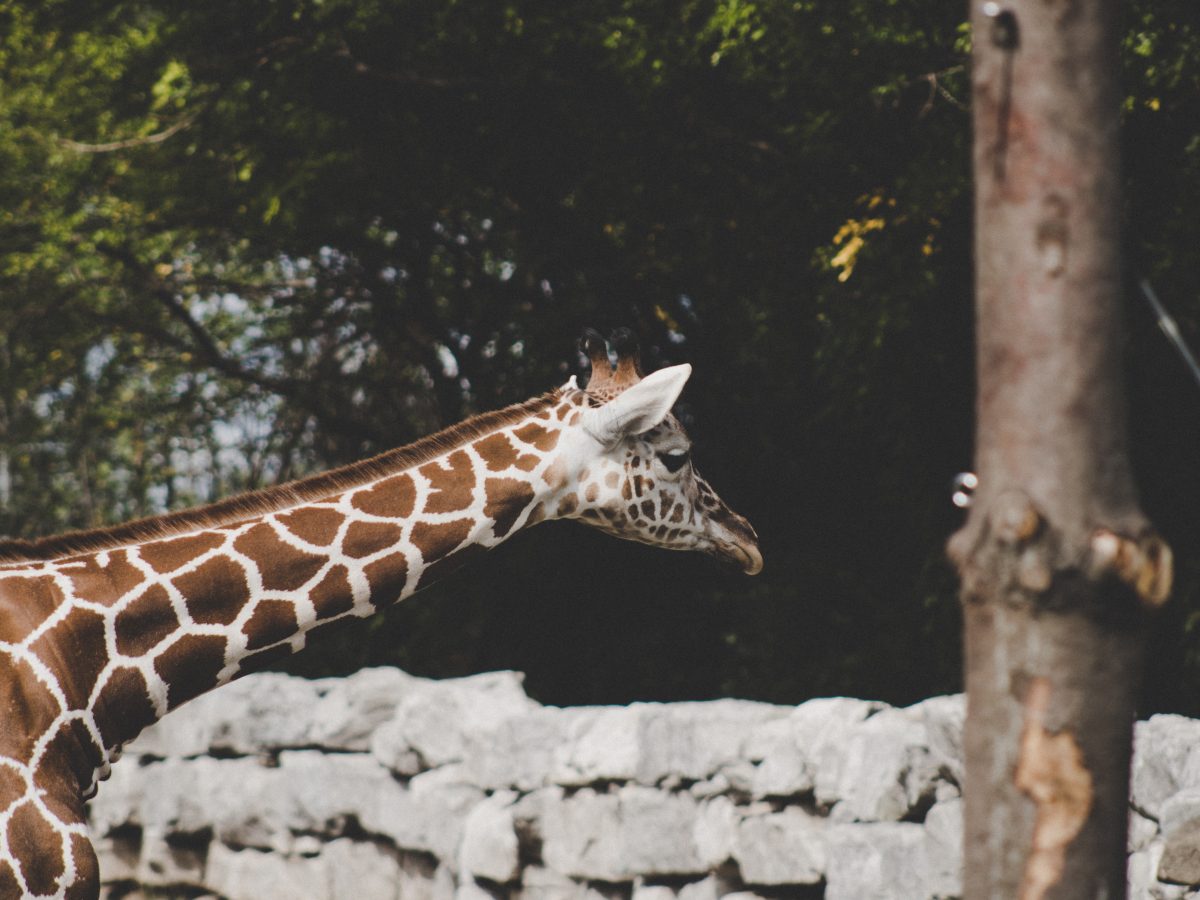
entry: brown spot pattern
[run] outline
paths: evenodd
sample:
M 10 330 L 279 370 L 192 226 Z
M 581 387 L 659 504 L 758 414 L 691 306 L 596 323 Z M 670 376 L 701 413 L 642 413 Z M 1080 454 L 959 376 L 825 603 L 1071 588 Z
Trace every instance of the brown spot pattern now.
M 306 507 L 278 516 L 278 521 L 290 532 L 302 540 L 318 546 L 327 546 L 332 543 L 344 518 L 342 514 L 333 509 Z M 355 495 L 355 505 L 361 495 Z
M 505 470 L 513 466 L 517 461 L 519 453 L 505 433 L 494 434 L 476 442 L 473 446 L 485 462 L 488 470 L 497 472 Z
M 218 674 L 223 667 L 226 647 L 226 638 L 216 635 L 185 635 L 161 654 L 155 661 L 155 669 L 168 686 L 168 707 L 173 709 L 182 703 L 216 686 Z
M 370 563 L 363 569 L 369 583 L 371 603 L 377 607 L 383 607 L 397 601 L 403 592 L 407 579 L 407 561 L 404 553 L 395 553 Z
M 241 609 L 251 597 L 245 574 L 241 566 L 224 556 L 218 556 L 206 561 L 198 568 L 173 579 L 173 584 L 184 596 L 189 614 L 197 623 L 229 625 L 236 619 Z
M 352 505 L 363 512 L 373 515 L 390 518 L 402 518 L 410 516 L 413 511 L 416 493 L 412 477 L 406 474 L 401 474 L 381 481 L 368 490 L 359 491 L 352 497 Z
M 498 539 L 507 535 L 517 520 L 534 498 L 534 492 L 529 484 L 520 480 L 505 478 L 490 478 L 486 481 L 484 514 L 494 520 L 493 533 Z
M 4 812 L 23 796 L 25 789 L 25 783 L 22 777 L 14 770 L 6 766 L 0 766 L 0 813 Z
M 71 851 L 75 862 L 76 878 L 74 883 L 65 893 L 65 900 L 91 900 L 95 895 L 95 885 L 99 884 L 99 867 L 96 854 L 89 840 L 82 835 L 71 834 Z
M 457 519 L 443 524 L 415 523 L 412 532 L 412 542 L 421 554 L 424 561 L 428 563 L 441 558 L 461 544 L 469 535 L 474 523 L 472 519 Z
M 61 724 L 45 749 L 45 759 L 54 761 L 56 766 L 64 766 L 70 774 L 73 786 L 77 790 L 89 783 L 96 768 L 101 762 L 103 758 L 101 749 L 94 744 L 82 722 L 78 720 L 72 720 Z M 53 813 L 61 817 L 62 810 L 56 808 Z M 38 774 L 39 778 L 46 771 L 44 767 Z
M 129 560 L 127 551 L 120 550 L 108 553 L 107 565 L 100 565 L 99 560 L 95 560 L 99 571 L 107 580 L 111 588 L 113 599 L 123 596 L 135 587 L 143 583 L 145 575 Z M 76 591 L 79 592 L 83 586 L 76 582 Z
M 108 660 L 104 631 L 105 618 L 92 610 L 77 609 L 68 617 L 60 621 L 32 644 L 32 649 L 52 671 L 60 671 L 59 683 L 71 709 L 84 709 L 96 680 Z
M 63 854 L 59 835 L 51 825 L 31 803 L 26 803 L 17 808 L 9 822 L 7 834 L 10 849 L 18 861 L 27 886 L 30 892 L 37 895 L 53 895 L 57 890 L 58 879 L 64 874 Z
M 123 667 L 112 672 L 98 695 L 95 711 L 98 728 L 106 745 L 111 747 L 131 739 L 157 718 L 144 677 L 138 669 Z
M 564 486 L 567 481 L 567 470 L 565 464 L 559 459 L 550 464 L 542 474 L 542 480 L 552 489 L 556 490 Z
M 160 585 L 154 585 L 117 615 L 115 624 L 117 649 L 122 655 L 139 656 L 148 652 L 168 635 L 174 632 L 180 625 L 166 590 Z
M 549 430 L 534 422 L 532 422 L 513 430 L 513 434 L 522 441 L 533 446 L 540 451 L 547 452 L 551 450 L 556 446 L 560 432 L 556 430 Z
M 140 558 L 160 574 L 174 571 L 201 555 L 222 545 L 224 541 L 223 536 L 212 532 L 203 532 L 196 534 L 167 540 L 155 541 L 138 547 Z
M 289 591 L 298 589 L 308 582 L 325 564 L 324 557 L 302 551 L 284 542 L 267 523 L 260 523 L 249 530 L 235 540 L 234 547 L 257 563 L 265 590 Z
M 355 558 L 363 558 L 397 545 L 401 542 L 402 530 L 400 526 L 388 523 L 354 522 L 349 528 L 343 543 L 343 549 L 348 556 Z
M 574 494 L 568 494 L 560 499 L 557 511 L 558 517 L 565 517 L 571 515 L 578 508 L 578 497 Z
M 11 897 L 15 898 L 21 896 L 21 890 L 16 876 L 11 866 L 5 861 L 0 861 L 0 897 Z
M 0 640 L 19 643 L 39 624 L 54 611 L 63 598 L 60 590 L 49 577 L 0 578 Z
M 258 649 L 280 641 L 295 633 L 299 627 L 292 603 L 278 600 L 262 600 L 257 605 L 254 612 L 244 625 L 242 630 L 247 636 L 247 649 Z
M 331 568 L 308 596 L 314 605 L 318 620 L 349 611 L 353 606 L 352 593 L 348 578 L 348 570 L 343 566 L 338 565 Z
M 592 483 L 587 486 L 585 490 L 584 497 L 587 502 L 594 502 L 597 500 L 599 492 L 598 487 L 595 483 Z
M 0 708 L 6 722 L 21 722 L 23 729 L 0 727 L 0 754 L 20 762 L 28 762 L 36 739 L 44 733 L 59 711 L 58 703 L 50 692 L 36 677 L 32 668 L 25 662 L 0 653 L 0 660 L 5 666 L 5 675 L 0 680 Z
M 433 463 L 422 466 L 419 471 L 429 480 L 432 491 L 427 500 L 424 511 L 428 513 L 444 513 L 458 511 L 466 508 L 471 504 L 474 479 L 470 458 L 464 450 L 458 450 L 447 457 L 448 469 L 443 469 L 440 465 Z

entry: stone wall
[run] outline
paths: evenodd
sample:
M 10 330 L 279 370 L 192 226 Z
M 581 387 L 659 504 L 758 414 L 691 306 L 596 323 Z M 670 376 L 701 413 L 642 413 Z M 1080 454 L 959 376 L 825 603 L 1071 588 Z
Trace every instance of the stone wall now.
M 270 673 L 249 677 L 177 710 L 129 746 L 89 809 L 108 897 L 219 897 L 231 900 L 443 900 L 752 900 L 757 897 L 853 899 L 955 897 L 960 891 L 962 697 L 938 697 L 905 709 L 854 699 L 818 699 L 794 708 L 742 701 L 569 708 L 544 707 L 525 696 L 519 674 L 503 672 L 438 683 L 390 669 L 372 669 L 345 679 L 309 681 Z M 1200 722 L 1162 715 L 1139 725 L 1132 809 L 1130 877 L 1133 898 L 1196 896 L 1178 882 L 1200 882 Z

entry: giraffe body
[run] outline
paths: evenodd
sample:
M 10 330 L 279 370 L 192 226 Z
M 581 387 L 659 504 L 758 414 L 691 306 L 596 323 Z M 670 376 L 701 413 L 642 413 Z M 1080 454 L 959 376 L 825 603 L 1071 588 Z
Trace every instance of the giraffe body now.
M 691 369 L 683 365 L 642 378 L 626 353 L 613 373 L 592 342 L 593 378 L 586 392 L 571 382 L 545 397 L 468 421 L 406 448 L 292 485 L 197 510 L 110 529 L 0 548 L 0 897 L 94 898 L 100 889 L 97 862 L 86 831 L 84 805 L 126 743 L 172 708 L 212 688 L 300 649 L 317 631 L 351 616 L 363 617 L 426 586 L 475 551 L 492 547 L 520 529 L 546 519 L 575 518 L 621 536 L 676 549 L 700 549 L 731 560 L 753 575 L 762 566 L 753 529 L 721 502 L 687 462 L 687 437 L 669 412 Z

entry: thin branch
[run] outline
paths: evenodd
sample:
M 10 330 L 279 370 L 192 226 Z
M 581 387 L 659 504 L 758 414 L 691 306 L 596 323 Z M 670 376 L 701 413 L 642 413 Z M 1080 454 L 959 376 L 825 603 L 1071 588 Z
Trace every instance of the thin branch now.
M 80 153 L 107 153 L 137 147 L 162 143 L 194 123 L 207 106 L 202 105 L 162 131 L 145 136 L 98 144 L 80 142 L 64 138 L 59 138 L 58 143 L 67 149 Z
M 936 71 L 926 73 L 918 77 L 929 84 L 929 95 L 918 114 L 919 119 L 931 112 L 936 95 L 940 95 L 958 109 L 962 111 L 968 111 L 969 107 L 946 89 L 939 79 L 947 76 L 965 71 L 965 65 L 961 64 Z

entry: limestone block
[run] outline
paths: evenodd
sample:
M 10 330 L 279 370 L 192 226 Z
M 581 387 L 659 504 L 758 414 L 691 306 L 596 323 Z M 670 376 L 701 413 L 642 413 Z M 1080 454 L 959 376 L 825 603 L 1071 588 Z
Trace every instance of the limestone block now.
M 395 668 L 366 668 L 346 678 L 322 680 L 319 684 L 325 689 L 309 713 L 308 743 L 319 747 L 341 751 L 369 751 L 373 732 L 383 723 L 392 718 L 400 702 L 421 681 Z
M 467 816 L 484 797 L 483 792 L 473 786 L 454 782 L 421 784 L 417 778 L 410 783 L 407 790 L 383 792 L 359 808 L 359 820 L 365 831 L 389 838 L 398 848 L 431 853 L 438 859 L 453 862 L 457 856 Z
M 368 739 L 370 753 L 380 764 L 398 776 L 413 776 L 425 770 L 428 766 L 415 749 L 410 746 L 405 730 L 405 723 L 400 718 L 392 718 L 375 729 Z
M 290 858 L 282 854 L 246 849 L 236 850 L 216 841 L 210 848 L 206 873 L 206 887 L 228 900 L 280 900 L 303 897 L 313 900 L 333 900 L 328 884 L 329 874 L 325 858 Z
M 203 695 L 169 714 L 148 729 L 125 749 L 127 754 L 166 757 L 192 757 L 214 750 L 227 754 L 252 755 L 280 748 L 305 746 L 308 742 L 309 715 L 320 695 L 319 683 L 278 673 L 260 673 L 249 679 L 239 680 L 225 686 L 219 691 Z
M 688 883 L 681 886 L 678 892 L 678 900 L 717 900 L 720 896 L 718 880 L 712 875 L 701 880 Z
M 759 727 L 788 717 L 791 708 L 741 700 L 723 699 L 714 701 L 665 704 L 634 704 L 631 708 L 639 713 L 637 741 L 638 747 L 635 777 L 640 784 L 657 785 L 668 779 L 700 781 L 730 767 L 737 773 L 744 760 L 745 745 L 750 734 Z
M 143 831 L 140 849 L 133 878 L 142 885 L 162 887 L 177 885 L 203 886 L 208 842 L 207 838 L 200 842 L 193 840 L 170 840 L 168 836 L 157 830 Z
M 879 822 L 832 825 L 827 832 L 826 900 L 911 900 L 915 898 L 929 896 L 923 864 L 922 844 L 925 838 L 922 827 L 914 823 Z
M 888 708 L 851 727 L 840 742 L 841 753 L 835 763 L 825 765 L 818 774 L 816 781 L 816 799 L 822 803 L 838 803 L 832 814 L 837 821 L 898 821 L 926 798 L 932 799 L 937 777 L 937 767 L 929 756 L 926 730 L 921 717 L 906 710 Z
M 966 711 L 966 699 L 963 693 L 930 698 L 907 708 L 909 714 L 920 719 L 925 728 L 931 762 L 956 785 L 962 786 L 964 758 L 962 738 Z
M 1156 842 L 1129 855 L 1127 863 L 1127 900 L 1154 900 L 1154 889 L 1157 885 L 1157 872 L 1163 849 L 1163 842 Z
M 521 675 L 513 672 L 494 672 L 467 678 L 442 681 L 415 680 L 411 689 L 398 705 L 382 737 L 378 732 L 372 740 L 371 749 L 383 763 L 397 772 L 396 761 L 405 759 L 408 751 L 416 754 L 421 770 L 462 762 L 471 755 L 472 745 L 487 746 L 486 736 L 492 734 L 506 719 L 522 716 L 540 707 L 524 693 Z
M 518 891 L 511 895 L 512 900 L 616 900 L 612 892 L 606 892 L 583 881 L 574 879 L 552 869 L 539 866 L 528 866 L 523 869 L 521 883 Z
M 614 792 L 601 794 L 585 788 L 560 801 L 544 803 L 541 817 L 542 857 L 549 868 L 575 878 L 613 882 L 632 881 L 635 876 L 703 874 L 708 869 L 699 855 L 694 836 L 697 819 L 697 803 L 688 793 L 671 794 L 636 785 L 627 785 Z
M 642 710 L 632 706 L 587 708 L 574 716 L 568 724 L 564 743 L 558 747 L 554 756 L 551 778 L 554 783 L 568 786 L 585 785 L 607 781 L 632 782 L 637 776 L 639 755 L 639 738 Z
M 1184 787 L 1200 787 L 1200 721 L 1174 715 L 1159 715 L 1135 724 L 1131 790 L 1133 807 L 1156 821 L 1161 818 L 1163 802 Z
M 1200 821 L 1200 788 L 1194 787 L 1180 789 L 1164 801 L 1161 807 L 1160 820 L 1159 824 L 1162 832 L 1168 838 L 1181 827 L 1185 826 L 1192 822 Z
M 1177 824 L 1172 830 L 1166 831 L 1163 852 L 1158 868 L 1157 877 L 1159 881 L 1185 885 L 1200 885 L 1200 819 L 1191 819 Z
M 1160 829 L 1158 823 L 1141 815 L 1135 810 L 1131 808 L 1129 812 L 1128 825 L 1128 849 L 1131 853 L 1144 849 L 1160 835 Z
M 704 867 L 712 871 L 733 857 L 736 849 L 741 816 L 738 809 L 728 797 L 717 796 L 699 804 L 693 832 L 693 838 L 698 858 Z
M 498 884 L 504 884 L 519 878 L 519 850 L 513 808 L 517 795 L 513 792 L 496 793 L 475 806 L 465 819 L 459 858 L 459 873 L 487 879 Z
M 841 798 L 837 792 L 842 748 L 849 730 L 883 708 L 882 704 L 847 698 L 822 698 L 809 701 L 796 708 L 784 719 L 767 721 L 750 733 L 744 748 L 750 760 L 759 761 L 752 785 L 754 796 L 792 796 L 812 792 L 821 782 L 827 802 L 831 804 Z
M 769 886 L 795 884 L 816 884 L 824 877 L 826 865 L 825 854 L 826 820 L 811 815 L 797 807 L 788 807 L 780 812 L 747 817 L 739 823 L 734 857 L 739 865 L 742 877 L 747 884 Z
M 531 791 L 550 783 L 555 761 L 568 741 L 573 722 L 588 718 L 592 713 L 592 708 L 571 708 L 537 707 L 526 712 L 503 719 L 488 731 L 479 733 L 467 744 L 464 765 L 473 783 L 486 789 L 498 790 L 511 788 L 522 791 Z
M 677 900 L 677 895 L 676 891 L 669 887 L 664 885 L 655 885 L 635 884 L 633 888 L 630 900 Z
M 962 894 L 963 827 L 963 801 L 956 798 L 933 806 L 929 811 L 924 822 L 924 837 L 923 850 L 926 892 L 929 896 L 942 897 L 956 897 Z

